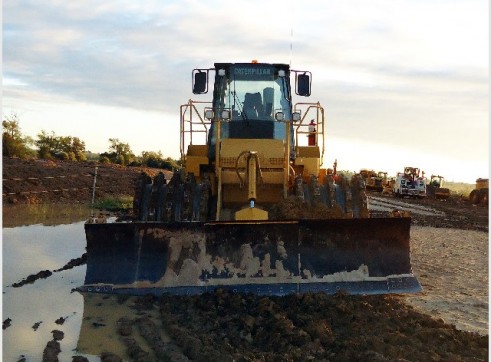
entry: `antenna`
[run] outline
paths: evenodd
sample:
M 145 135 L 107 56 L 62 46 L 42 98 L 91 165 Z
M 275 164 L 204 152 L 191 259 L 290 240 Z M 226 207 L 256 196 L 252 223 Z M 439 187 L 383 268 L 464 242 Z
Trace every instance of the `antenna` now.
M 291 31 L 290 48 L 290 64 L 289 64 L 291 68 L 292 59 L 293 45 L 293 27 L 291 27 Z

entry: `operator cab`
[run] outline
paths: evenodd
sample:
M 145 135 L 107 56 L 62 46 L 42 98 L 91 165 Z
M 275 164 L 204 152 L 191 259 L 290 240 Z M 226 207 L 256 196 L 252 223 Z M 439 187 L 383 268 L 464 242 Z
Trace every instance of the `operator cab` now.
M 273 139 L 286 140 L 286 126 L 290 125 L 291 145 L 293 149 L 293 124 L 284 121 L 292 121 L 292 98 L 290 86 L 290 66 L 285 64 L 254 63 L 215 63 L 215 69 L 194 69 L 193 74 L 193 92 L 197 94 L 208 93 L 208 70 L 215 70 L 215 79 L 213 93 L 213 107 L 212 120 L 208 140 L 210 160 L 214 158 L 216 139 L 216 125 L 220 124 L 220 137 L 235 139 Z M 310 75 L 304 72 L 296 75 L 296 94 L 303 96 L 310 96 Z

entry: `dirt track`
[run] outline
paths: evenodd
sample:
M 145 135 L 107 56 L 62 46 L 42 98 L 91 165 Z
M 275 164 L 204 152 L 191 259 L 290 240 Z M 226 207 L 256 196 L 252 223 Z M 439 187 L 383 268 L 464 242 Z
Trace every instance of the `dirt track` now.
M 343 361 L 366 360 L 377 361 L 400 360 L 485 361 L 488 357 L 487 317 L 488 313 L 487 252 L 488 208 L 473 206 L 458 197 L 446 201 L 404 199 L 398 207 L 408 205 L 418 211 L 412 213 L 413 222 L 411 246 L 414 272 L 422 284 L 425 292 L 412 296 L 361 296 L 310 294 L 301 296 L 275 297 L 260 297 L 249 295 L 237 295 L 222 291 L 199 297 L 174 297 L 129 299 L 118 302 L 131 304 L 134 314 L 127 317 L 130 333 L 142 333 L 142 323 L 148 326 L 147 320 L 141 320 L 149 310 L 159 312 L 160 320 L 153 320 L 157 328 L 164 328 L 171 340 L 158 346 L 150 347 L 153 351 L 151 355 L 180 360 L 214 360 L 263 361 L 270 360 L 287 361 L 324 360 Z M 14 203 L 86 203 L 90 198 L 94 166 L 36 161 L 22 161 L 3 158 L 3 194 L 4 206 Z M 134 182 L 141 170 L 116 167 L 100 167 L 97 197 L 120 194 L 132 195 Z M 395 198 L 372 195 L 379 203 L 394 204 Z M 113 326 L 115 338 L 125 339 L 120 332 L 120 327 Z M 126 358 L 140 361 L 144 354 L 130 356 L 129 346 Z M 472 325 L 464 322 L 472 318 L 477 322 Z

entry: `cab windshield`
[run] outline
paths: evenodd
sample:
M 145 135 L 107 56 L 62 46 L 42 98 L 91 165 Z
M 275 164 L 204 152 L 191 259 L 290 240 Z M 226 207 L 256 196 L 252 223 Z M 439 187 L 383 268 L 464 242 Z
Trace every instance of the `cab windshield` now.
M 285 120 L 291 120 L 291 109 L 290 96 L 287 76 L 279 76 L 278 71 L 274 66 L 263 64 L 236 64 L 230 66 L 227 76 L 220 79 L 219 104 L 215 105 L 219 108 L 230 110 L 231 114 L 230 122 L 222 122 L 222 138 L 267 138 L 284 139 L 286 135 L 285 123 L 276 121 L 275 114 L 282 111 Z M 233 124 L 236 122 L 244 122 L 241 126 Z M 240 130 L 240 134 L 235 134 L 234 130 Z M 248 132 L 246 125 L 253 128 Z

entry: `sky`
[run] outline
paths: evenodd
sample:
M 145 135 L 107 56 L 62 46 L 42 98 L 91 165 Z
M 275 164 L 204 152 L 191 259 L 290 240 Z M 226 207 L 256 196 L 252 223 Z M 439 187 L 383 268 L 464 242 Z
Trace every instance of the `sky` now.
M 111 137 L 128 144 L 137 156 L 143 151 L 161 151 L 164 156 L 179 158 L 179 106 L 190 100 L 211 101 L 211 95 L 192 95 L 191 73 L 194 68 L 211 68 L 215 62 L 245 62 L 288 63 L 294 69 L 312 71 L 312 94 L 309 101 L 320 102 L 325 109 L 326 123 L 326 150 L 323 166 L 330 167 L 336 158 L 340 170 L 358 171 L 363 168 L 385 171 L 394 176 L 406 166 L 418 167 L 428 175 L 439 174 L 449 181 L 474 183 L 477 178 L 489 176 L 489 3 L 484 0 L 375 0 L 237 1 L 215 0 L 120 1 L 3 0 L 3 33 L 2 116 L 17 114 L 22 134 L 35 137 L 43 130 L 61 136 L 79 137 L 91 152 L 108 152 Z

